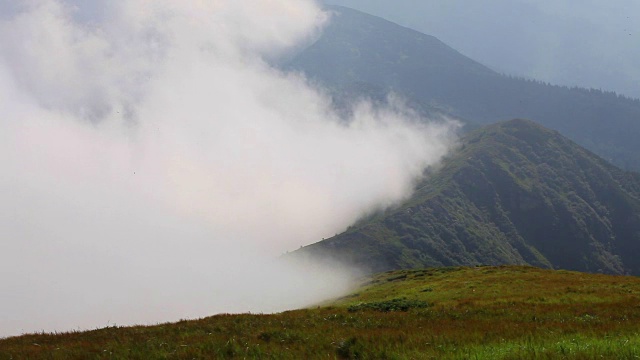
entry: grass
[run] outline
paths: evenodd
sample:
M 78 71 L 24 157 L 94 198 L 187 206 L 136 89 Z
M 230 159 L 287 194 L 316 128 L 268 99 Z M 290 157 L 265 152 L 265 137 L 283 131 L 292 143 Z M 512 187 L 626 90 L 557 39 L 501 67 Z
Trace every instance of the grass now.
M 363 285 L 352 294 L 321 306 L 271 315 L 220 315 L 198 320 L 147 327 L 108 328 L 86 332 L 28 335 L 0 340 L 0 359 L 320 359 L 640 359 L 640 279 L 635 277 L 597 275 L 514 266 L 503 267 L 447 268 L 388 272 L 363 280 Z

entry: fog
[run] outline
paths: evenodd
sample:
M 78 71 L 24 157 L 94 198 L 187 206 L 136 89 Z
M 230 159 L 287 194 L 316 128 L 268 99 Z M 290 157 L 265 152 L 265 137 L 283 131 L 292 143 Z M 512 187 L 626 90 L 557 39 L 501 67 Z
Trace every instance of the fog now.
M 278 259 L 282 254 L 338 233 L 368 212 L 389 206 L 408 196 L 425 168 L 438 163 L 454 143 L 455 122 L 445 120 L 427 123 L 391 94 L 385 107 L 375 107 L 365 102 L 355 104 L 352 118 L 342 119 L 332 108 L 329 97 L 298 74 L 283 73 L 270 67 L 266 62 L 314 39 L 330 19 L 312 0 L 191 1 L 145 0 L 70 2 L 52 0 L 4 1 L 0 1 L 0 201 L 0 337 L 36 331 L 63 331 L 132 324 L 151 324 L 224 312 L 272 312 L 309 305 L 348 290 L 356 270 L 323 263 L 291 265 Z
M 429 0 L 398 0 L 393 2 L 382 0 L 326 0 L 327 3 L 352 7 L 434 36 L 466 55 L 502 73 L 527 77 L 562 85 L 598 88 L 640 98 L 640 45 L 640 2 L 634 0 L 588 1 L 556 0 L 453 0 L 449 1 Z

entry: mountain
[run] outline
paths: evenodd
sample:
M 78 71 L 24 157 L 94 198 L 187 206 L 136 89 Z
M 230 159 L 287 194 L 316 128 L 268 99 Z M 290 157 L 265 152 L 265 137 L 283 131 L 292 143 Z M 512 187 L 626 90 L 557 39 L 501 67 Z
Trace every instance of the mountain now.
M 311 79 L 331 88 L 338 99 L 344 96 L 351 98 L 361 90 L 365 97 L 373 93 L 374 99 L 391 90 L 410 99 L 410 104 L 426 114 L 443 113 L 471 122 L 486 124 L 516 118 L 528 118 L 556 130 L 606 159 L 626 169 L 640 170 L 640 101 L 597 90 L 563 87 L 502 75 L 461 54 L 435 38 L 376 17 L 343 7 L 328 7 L 335 14 L 320 38 L 283 65 L 285 69 L 303 72 Z
M 457 150 L 445 160 L 441 168 L 435 171 L 419 184 L 413 196 L 394 209 L 368 217 L 337 236 L 303 248 L 294 253 L 300 256 L 328 256 L 373 272 L 405 268 L 460 265 L 526 264 L 548 268 L 558 268 L 582 271 L 640 275 L 640 174 L 623 171 L 554 131 L 527 120 L 512 120 L 487 126 L 466 135 Z
M 609 89 L 635 97 L 640 97 L 640 48 L 637 44 L 640 31 L 640 22 L 630 14 L 640 13 L 640 2 L 633 0 L 592 1 L 575 6 L 574 0 L 541 1 L 537 0 L 487 0 L 483 1 L 463 0 L 444 1 L 440 0 L 326 0 L 327 3 L 344 6 L 382 17 L 408 27 L 437 37 L 468 56 L 493 68 L 511 74 L 520 74 L 527 77 L 555 83 Z

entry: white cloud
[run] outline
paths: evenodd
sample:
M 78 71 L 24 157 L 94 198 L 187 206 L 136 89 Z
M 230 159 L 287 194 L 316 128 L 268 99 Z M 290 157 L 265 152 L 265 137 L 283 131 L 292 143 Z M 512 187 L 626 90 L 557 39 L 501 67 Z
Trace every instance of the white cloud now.
M 0 336 L 27 331 L 101 327 L 111 324 L 149 323 L 235 311 L 274 311 L 301 306 L 342 291 L 349 285 L 344 272 L 313 264 L 294 270 L 273 260 L 277 255 L 339 232 L 367 211 L 386 206 L 406 197 L 426 166 L 436 163 L 451 145 L 453 124 L 426 124 L 393 100 L 387 109 L 376 109 L 365 103 L 357 105 L 352 119 L 341 119 L 332 111 L 327 98 L 298 75 L 282 73 L 269 67 L 263 59 L 283 52 L 315 35 L 327 19 L 314 2 L 302 0 L 204 1 L 185 2 L 140 0 L 97 2 L 106 10 L 100 20 L 85 22 L 73 17 L 73 6 L 52 0 L 32 0 L 21 10 L 0 20 L 0 175 L 0 268 L 1 298 Z

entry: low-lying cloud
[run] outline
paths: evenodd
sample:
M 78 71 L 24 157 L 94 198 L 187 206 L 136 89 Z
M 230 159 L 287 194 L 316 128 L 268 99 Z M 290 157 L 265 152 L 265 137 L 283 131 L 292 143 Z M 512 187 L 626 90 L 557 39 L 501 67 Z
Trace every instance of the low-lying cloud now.
M 159 0 L 96 1 L 92 11 L 78 7 L 86 2 L 32 0 L 0 3 L 7 11 L 0 18 L 0 284 L 0 337 L 28 332 L 94 328 L 116 324 L 152 323 L 209 315 L 219 312 L 269 312 L 307 305 L 345 290 L 350 285 L 343 271 L 314 264 L 294 269 L 276 260 L 278 255 L 340 232 L 364 213 L 390 205 L 409 195 L 425 167 L 436 163 L 449 150 L 455 125 L 447 122 L 427 123 L 391 97 L 387 108 L 355 103 L 352 117 L 344 120 L 332 108 L 330 99 L 297 74 L 284 73 L 269 66 L 264 59 L 276 57 L 317 36 L 330 17 L 310 0 L 181 1 Z

